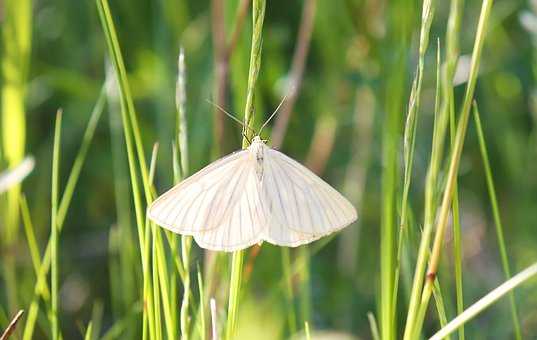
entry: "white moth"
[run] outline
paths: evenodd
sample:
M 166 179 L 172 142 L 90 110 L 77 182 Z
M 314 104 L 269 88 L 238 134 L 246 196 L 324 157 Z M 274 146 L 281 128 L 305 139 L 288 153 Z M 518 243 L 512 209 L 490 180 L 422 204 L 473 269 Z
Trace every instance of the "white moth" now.
M 305 167 L 282 153 L 270 148 L 257 135 L 247 149 L 235 152 L 212 163 L 180 183 L 158 198 L 150 207 L 148 213 L 150 219 L 167 229 L 180 234 L 191 235 L 202 248 L 220 251 L 233 251 L 243 249 L 263 241 L 277 245 L 294 247 L 311 242 L 346 227 L 357 219 L 357 212 L 350 202 L 328 184 Z

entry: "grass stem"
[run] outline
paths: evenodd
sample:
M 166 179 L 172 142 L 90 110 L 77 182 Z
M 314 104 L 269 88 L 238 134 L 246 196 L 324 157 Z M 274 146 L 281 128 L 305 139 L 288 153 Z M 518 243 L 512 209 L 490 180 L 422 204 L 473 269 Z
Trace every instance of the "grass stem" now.
M 262 30 L 265 12 L 266 0 L 253 0 L 252 13 L 252 21 L 253 25 L 248 84 L 244 114 L 244 123 L 242 148 L 248 147 L 248 140 L 251 140 L 252 134 L 250 127 L 254 112 L 254 102 L 255 86 L 259 72 L 261 61 L 262 39 Z M 226 334 L 226 339 L 231 340 L 233 337 L 237 316 L 241 283 L 243 258 L 243 251 L 235 251 L 232 255 L 231 273 Z

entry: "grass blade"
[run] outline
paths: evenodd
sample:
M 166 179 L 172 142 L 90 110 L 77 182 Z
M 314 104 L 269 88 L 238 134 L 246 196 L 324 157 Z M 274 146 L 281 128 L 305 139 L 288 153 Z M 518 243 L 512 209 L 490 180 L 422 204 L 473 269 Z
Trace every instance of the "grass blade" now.
M 17 323 L 24 313 L 24 310 L 19 310 L 18 312 L 13 318 L 5 330 L 0 336 L 0 340 L 8 340 L 11 334 L 12 335 L 16 328 Z
M 470 320 L 506 294 L 511 292 L 518 286 L 537 274 L 537 263 L 535 263 L 522 271 L 493 290 L 468 308 L 461 314 L 451 321 L 444 327 L 430 338 L 429 340 L 441 340 L 450 334 L 465 323 Z
M 244 123 L 242 148 L 248 147 L 248 140 L 251 140 L 252 134 L 250 127 L 254 112 L 254 100 L 255 86 L 259 72 L 261 61 L 262 39 L 262 30 L 265 12 L 266 0 L 253 0 L 252 13 L 252 21 L 253 25 L 248 84 L 244 114 Z M 228 316 L 226 328 L 226 340 L 232 340 L 235 328 L 238 309 L 242 273 L 243 257 L 243 251 L 237 251 L 232 254 L 232 264 L 228 308 Z
M 503 225 L 501 220 L 492 173 L 487 151 L 485 140 L 478 109 L 476 104 L 474 108 L 474 117 L 483 164 L 485 172 L 486 180 L 494 221 L 500 255 L 505 278 L 508 280 L 511 276 L 511 272 L 504 237 Z M 522 339 L 521 331 L 520 327 L 514 293 L 512 291 L 509 295 L 510 306 L 513 325 L 515 332 L 515 338 L 519 340 Z
M 2 1 L 2 36 L 0 49 L 2 53 L 1 64 L 1 107 L 2 147 L 3 151 L 2 158 L 7 161 L 7 165 L 11 169 L 18 165 L 23 159 L 25 153 L 26 135 L 25 96 L 27 89 L 27 80 L 28 68 L 31 52 L 32 21 L 32 0 L 12 1 Z M 20 185 L 15 185 L 9 189 L 2 218 L 3 225 L 0 244 L 4 247 L 10 247 L 15 246 L 18 237 L 19 221 L 19 213 Z M 7 297 L 8 312 L 15 312 L 17 307 L 18 285 L 16 274 L 15 256 L 8 254 L 2 256 L 1 264 Z
M 59 272 L 59 264 L 58 260 L 59 256 L 58 218 L 58 189 L 59 167 L 60 151 L 61 131 L 62 111 L 58 110 L 56 117 L 53 150 L 52 175 L 51 208 L 51 307 L 50 314 L 52 329 L 52 339 L 57 340 L 60 338 L 60 334 L 58 316 Z
M 91 321 L 89 323 L 84 336 L 84 340 L 92 340 L 93 338 L 93 325 Z
M 372 312 L 368 312 L 367 315 L 370 327 L 372 338 L 374 340 L 381 340 L 379 332 L 377 323 L 373 313 Z
M 58 232 L 61 232 L 63 226 L 65 215 L 69 207 L 74 190 L 78 181 L 83 164 L 84 164 L 88 149 L 93 139 L 97 121 L 102 113 L 104 106 L 104 91 L 102 91 L 93 110 L 88 124 L 85 131 L 81 146 L 76 156 L 74 164 L 78 164 L 79 166 L 74 165 L 70 172 L 66 187 L 62 196 L 59 207 L 64 207 L 64 214 L 61 214 L 58 208 L 57 221 Z M 50 237 L 47 245 L 40 265 L 34 290 L 34 296 L 29 308 L 23 335 L 23 340 L 29 340 L 33 338 L 33 332 L 39 308 L 39 295 L 48 290 L 46 281 L 46 277 L 51 265 L 51 252 L 52 242 Z M 95 125 L 90 123 L 95 121 Z
M 423 324 L 423 319 L 432 291 L 434 281 L 437 273 L 442 247 L 444 235 L 455 186 L 455 181 L 457 177 L 459 163 L 462 152 L 471 106 L 473 96 L 476 84 L 482 49 L 484 42 L 488 21 L 492 7 L 493 0 L 484 0 L 483 2 L 475 40 L 469 77 L 460 117 L 457 126 L 456 135 L 452 152 L 450 158 L 449 168 L 441 205 L 439 211 L 436 225 L 436 232 L 427 273 L 427 279 L 424 286 L 419 309 L 419 316 L 413 326 L 411 334 L 416 336 L 421 329 Z

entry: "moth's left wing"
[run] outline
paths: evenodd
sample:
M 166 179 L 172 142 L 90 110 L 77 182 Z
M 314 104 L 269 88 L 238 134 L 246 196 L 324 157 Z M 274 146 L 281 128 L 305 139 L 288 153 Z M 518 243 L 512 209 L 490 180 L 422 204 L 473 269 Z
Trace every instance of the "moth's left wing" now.
M 242 193 L 238 199 L 217 228 L 206 230 L 192 234 L 199 245 L 206 249 L 218 251 L 235 251 L 249 247 L 263 240 L 263 232 L 267 225 L 267 217 L 259 194 L 260 190 L 260 184 L 257 178 L 254 165 L 247 168 L 244 181 L 236 189 Z

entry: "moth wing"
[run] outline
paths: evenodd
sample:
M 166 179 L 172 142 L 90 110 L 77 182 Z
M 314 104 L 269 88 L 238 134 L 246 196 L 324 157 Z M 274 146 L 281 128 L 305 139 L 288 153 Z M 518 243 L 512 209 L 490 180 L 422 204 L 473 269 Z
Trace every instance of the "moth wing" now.
M 243 183 L 239 185 L 239 190 L 243 193 L 236 202 L 228 215 L 222 220 L 217 228 L 207 230 L 194 234 L 195 241 L 203 248 L 218 251 L 235 251 L 249 247 L 263 240 L 263 231 L 267 226 L 267 218 L 260 194 L 260 184 L 257 178 L 255 167 L 250 167 Z
M 215 229 L 226 224 L 233 214 L 238 202 L 243 201 L 244 191 L 240 188 L 244 188 L 255 165 L 251 156 L 247 150 L 243 150 L 231 154 L 212 163 L 190 177 L 181 182 L 154 201 L 148 211 L 149 218 L 159 225 L 177 233 L 190 234 Z
M 337 191 L 308 169 L 289 157 L 278 151 L 268 148 L 265 154 L 262 194 L 267 212 L 269 226 L 265 231 L 265 239 L 272 243 L 287 246 L 296 246 L 311 242 L 321 237 L 346 227 L 357 219 L 357 212 L 350 202 Z

